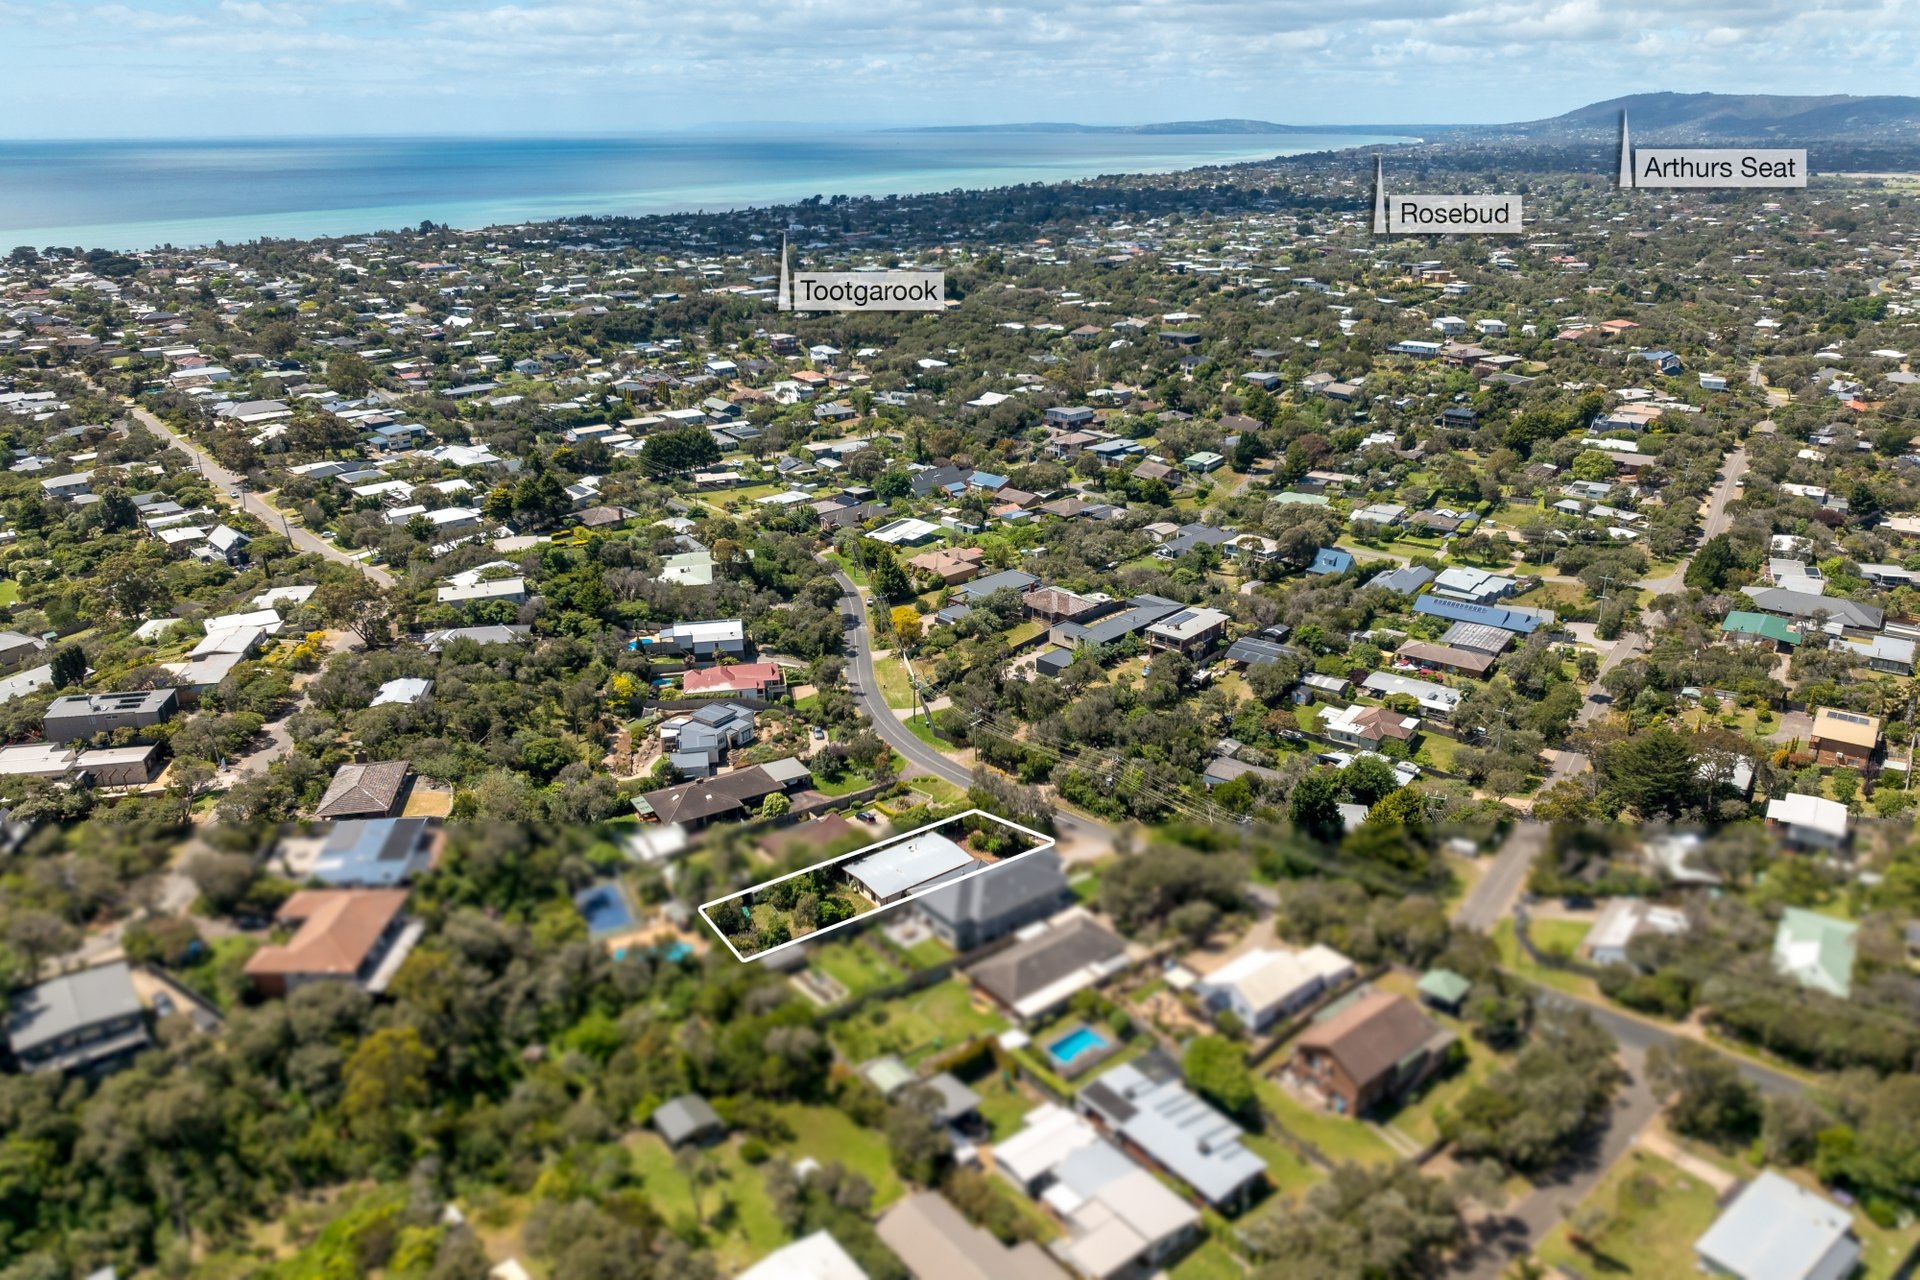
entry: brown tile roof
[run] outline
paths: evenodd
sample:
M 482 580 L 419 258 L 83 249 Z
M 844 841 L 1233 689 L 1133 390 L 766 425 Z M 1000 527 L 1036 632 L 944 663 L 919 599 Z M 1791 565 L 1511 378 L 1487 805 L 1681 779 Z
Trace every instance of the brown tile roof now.
M 1397 1063 L 1445 1032 L 1408 999 L 1391 993 L 1377 992 L 1360 998 L 1325 1021 L 1310 1026 L 1296 1042 L 1301 1049 L 1320 1049 L 1330 1053 L 1361 1088 L 1392 1071 Z
M 388 816 L 410 772 L 410 765 L 402 760 L 373 763 L 344 765 L 338 770 L 315 812 L 315 816 L 323 818 Z
M 283 904 L 276 917 L 283 922 L 300 922 L 296 932 L 285 945 L 263 947 L 248 960 L 244 971 L 249 975 L 323 974 L 349 977 L 355 974 L 408 900 L 407 889 L 381 889 L 377 890 L 311 890 L 296 892 Z
M 695 781 L 647 793 L 642 798 L 662 823 L 698 821 L 742 810 L 783 789 L 780 783 L 758 765 L 714 778 Z

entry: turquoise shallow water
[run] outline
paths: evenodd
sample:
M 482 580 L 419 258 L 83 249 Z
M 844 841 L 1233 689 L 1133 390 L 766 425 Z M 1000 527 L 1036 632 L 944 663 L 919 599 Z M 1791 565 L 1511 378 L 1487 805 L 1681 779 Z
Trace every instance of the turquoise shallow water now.
M 820 132 L 776 135 L 692 134 L 569 139 L 372 138 L 259 141 L 106 141 L 0 142 L 0 253 L 16 245 L 127 249 L 365 233 L 433 222 L 473 227 L 585 214 L 637 214 L 741 208 L 813 196 L 907 194 L 1128 173 L 1157 172 L 1395 140 L 1354 134 L 1205 135 L 955 132 L 930 133 Z

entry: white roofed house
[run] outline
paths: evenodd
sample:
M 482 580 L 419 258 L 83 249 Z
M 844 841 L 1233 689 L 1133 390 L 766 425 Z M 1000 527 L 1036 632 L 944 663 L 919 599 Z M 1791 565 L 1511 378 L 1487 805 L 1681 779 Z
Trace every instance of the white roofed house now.
M 1643 934 L 1654 933 L 1676 936 L 1689 931 L 1691 922 L 1686 912 L 1676 908 L 1655 905 L 1639 899 L 1616 897 L 1610 899 L 1580 945 L 1585 957 L 1595 965 L 1629 964 L 1628 948 L 1633 939 Z
M 1213 1209 L 1232 1211 L 1266 1178 L 1265 1160 L 1241 1144 L 1245 1134 L 1240 1127 L 1189 1090 L 1172 1062 L 1156 1051 L 1113 1068 L 1085 1087 L 1076 1098 L 1080 1111 L 1098 1119 L 1107 1132 L 1120 1138 L 1127 1153 L 1140 1155 L 1191 1188 Z
M 1200 1231 L 1201 1213 L 1101 1135 L 1089 1120 L 1055 1103 L 1043 1103 L 1027 1114 L 1025 1128 L 994 1146 L 994 1167 L 1026 1194 L 1045 1203 L 1065 1226 L 1066 1236 L 1053 1251 L 1083 1276 L 1096 1280 L 1151 1273 L 1177 1256 Z
M 1777 833 L 1788 846 L 1802 849 L 1838 850 L 1846 843 L 1849 826 L 1849 815 L 1845 805 L 1825 798 L 1798 793 L 1789 794 L 1769 800 L 1766 815 L 1768 826 Z
M 468 605 L 500 601 L 516 604 L 524 603 L 528 597 L 524 577 L 509 577 L 471 583 L 466 585 L 443 585 L 436 590 L 436 601 L 443 604 Z
M 1859 1265 L 1863 1246 L 1854 1233 L 1851 1213 L 1818 1193 L 1805 1188 L 1771 1170 L 1766 1170 L 1739 1192 L 1694 1246 L 1701 1272 L 1734 1280 L 1846 1280 Z
M 844 873 L 853 885 L 877 904 L 885 905 L 900 901 L 921 890 L 940 884 L 989 865 L 976 859 L 957 843 L 936 832 L 928 832 L 888 846 L 845 864 Z
M 655 656 L 680 656 L 695 662 L 716 661 L 722 657 L 745 657 L 746 643 L 743 620 L 728 619 L 676 623 L 661 629 L 652 637 L 642 637 L 641 644 Z
M 1249 1032 L 1260 1034 L 1278 1020 L 1297 1014 L 1320 995 L 1352 977 L 1356 971 L 1351 960 L 1329 946 L 1320 943 L 1301 951 L 1254 948 L 1200 979 L 1193 987 L 1194 994 L 1216 1013 L 1232 1012 Z

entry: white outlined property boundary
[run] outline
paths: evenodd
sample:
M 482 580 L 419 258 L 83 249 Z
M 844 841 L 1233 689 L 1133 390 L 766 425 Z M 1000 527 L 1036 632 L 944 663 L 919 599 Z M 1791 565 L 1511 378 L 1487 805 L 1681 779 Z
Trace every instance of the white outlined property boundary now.
M 1055 847 L 1056 838 L 980 809 L 974 808 L 774 878 L 701 904 L 698 910 L 701 916 L 739 962 L 748 963 L 816 939 L 853 923 L 865 921 L 931 892 L 994 870 L 1035 853 Z M 972 817 L 979 817 L 1006 827 L 1036 841 L 1033 847 L 903 897 L 769 948 L 743 956 L 709 913 L 709 909 L 758 892 L 774 884 L 821 869 L 835 866 Z

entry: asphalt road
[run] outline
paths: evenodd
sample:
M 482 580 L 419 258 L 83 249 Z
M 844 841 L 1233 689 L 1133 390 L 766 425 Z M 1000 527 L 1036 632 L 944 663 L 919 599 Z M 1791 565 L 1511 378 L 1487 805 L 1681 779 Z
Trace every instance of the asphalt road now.
M 1527 818 L 1517 823 L 1486 872 L 1454 910 L 1453 919 L 1457 925 L 1483 931 L 1491 930 L 1510 907 L 1525 885 L 1534 859 L 1545 846 L 1547 825 Z
M 214 483 L 218 500 L 225 505 L 237 507 L 257 517 L 270 529 L 280 528 L 300 552 L 317 554 L 356 569 L 382 588 L 392 587 L 395 582 L 393 575 L 380 567 L 358 559 L 302 527 L 292 524 L 286 515 L 259 495 L 245 491 L 246 478 L 222 467 L 192 441 L 144 408 L 130 405 L 129 411 L 143 426 L 193 458 L 199 471 Z
M 850 689 L 866 712 L 877 734 L 913 765 L 934 776 L 941 777 L 965 789 L 972 785 L 972 771 L 922 740 L 902 723 L 882 695 L 874 667 L 871 642 L 872 632 L 863 597 L 856 585 L 844 573 L 834 570 L 834 575 L 844 591 L 839 605 L 843 616 L 851 621 L 848 633 L 852 657 L 848 679 Z M 1055 826 L 1062 836 L 1076 833 L 1111 841 L 1113 829 L 1068 810 L 1054 809 Z
M 1700 539 L 1702 543 L 1724 532 L 1730 522 L 1729 504 L 1740 493 L 1740 482 L 1749 468 L 1744 445 L 1739 445 L 1724 460 L 1719 483 L 1710 496 Z M 1637 630 L 1621 635 L 1602 661 L 1594 686 L 1612 669 L 1638 654 L 1647 643 L 1646 632 Z M 1583 753 L 1562 750 L 1554 753 L 1554 762 L 1543 785 L 1543 790 L 1562 780 L 1588 771 L 1592 764 Z M 1641 579 L 1635 585 L 1659 595 L 1670 594 L 1683 589 L 1685 576 L 1692 559 L 1691 555 L 1679 563 L 1671 573 L 1659 579 Z M 1611 705 L 1590 695 L 1576 716 L 1575 727 L 1590 724 Z

